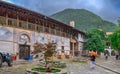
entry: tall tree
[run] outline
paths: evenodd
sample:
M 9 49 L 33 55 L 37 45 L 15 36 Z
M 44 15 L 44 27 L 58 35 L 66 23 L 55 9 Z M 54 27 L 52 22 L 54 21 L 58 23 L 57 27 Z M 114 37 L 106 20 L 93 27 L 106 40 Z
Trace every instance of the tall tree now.
M 99 29 L 92 29 L 88 31 L 87 30 L 86 36 L 87 34 L 87 41 L 84 47 L 84 49 L 88 50 L 92 51 L 90 50 L 101 52 L 103 52 L 105 48 L 106 42 L 105 44 L 106 34 L 103 30 Z
M 118 51 L 120 55 L 120 28 L 116 29 L 116 31 L 112 34 L 108 36 L 110 37 L 108 37 L 110 41 L 111 47 L 113 49 Z

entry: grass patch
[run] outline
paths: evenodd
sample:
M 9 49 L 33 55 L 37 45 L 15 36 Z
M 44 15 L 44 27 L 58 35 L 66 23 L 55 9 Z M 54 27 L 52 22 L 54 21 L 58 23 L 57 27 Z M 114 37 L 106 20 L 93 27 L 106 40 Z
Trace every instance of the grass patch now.
M 46 69 L 43 67 L 39 67 L 37 68 L 32 68 L 33 71 L 44 72 L 46 72 Z M 52 68 L 51 70 L 51 74 L 52 73 L 60 72 L 61 70 L 56 68 Z

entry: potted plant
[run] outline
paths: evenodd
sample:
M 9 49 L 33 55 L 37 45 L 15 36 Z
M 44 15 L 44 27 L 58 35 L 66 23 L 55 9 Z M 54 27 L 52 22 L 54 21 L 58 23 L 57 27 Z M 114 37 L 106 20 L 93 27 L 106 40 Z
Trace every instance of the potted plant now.
M 17 57 L 16 54 L 12 54 L 11 56 L 13 61 L 15 61 Z
M 72 58 L 72 55 L 70 54 L 68 55 L 66 55 L 67 60 L 68 59 Z

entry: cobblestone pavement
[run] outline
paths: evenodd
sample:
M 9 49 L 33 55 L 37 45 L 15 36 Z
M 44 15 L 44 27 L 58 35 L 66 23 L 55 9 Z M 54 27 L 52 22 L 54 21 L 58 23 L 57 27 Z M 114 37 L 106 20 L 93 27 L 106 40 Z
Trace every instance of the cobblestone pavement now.
M 117 74 L 113 72 L 105 69 L 98 66 L 94 66 L 96 67 L 93 69 L 91 69 L 89 65 L 89 61 L 86 63 L 68 63 L 67 66 L 66 70 L 68 73 L 69 74 Z
M 90 69 L 88 65 L 84 64 L 79 65 L 81 64 L 74 64 L 74 67 L 71 63 L 71 65 L 69 65 L 67 69 L 68 73 L 69 74 L 116 74 L 108 70 L 106 70 L 100 67 L 96 66 L 95 69 Z
M 105 57 L 103 56 L 99 57 L 96 61 L 96 65 L 97 64 L 103 67 L 107 68 L 111 70 L 119 73 L 120 74 L 120 60 L 115 60 L 115 57 L 114 56 L 110 56 L 107 61 L 106 59 L 105 61 Z
M 0 69 L 0 74 L 25 74 L 25 72 L 27 68 L 31 68 L 37 65 L 38 62 L 33 61 L 35 62 L 31 61 L 19 60 L 20 61 L 15 61 L 13 62 L 13 66 L 12 67 L 8 67 L 7 63 L 3 63 L 3 65 Z
M 117 74 L 111 71 L 98 66 L 95 66 L 95 69 L 91 69 L 89 65 L 89 61 L 86 62 L 88 63 L 74 63 L 69 61 L 71 60 L 60 60 L 63 62 L 67 62 L 67 68 L 63 70 L 68 72 L 66 73 L 69 74 Z M 32 68 L 32 67 L 37 65 L 38 62 L 34 61 L 35 62 L 23 61 L 19 61 L 19 64 L 18 62 L 14 62 L 13 67 L 8 67 L 6 63 L 4 63 L 2 68 L 0 68 L 0 74 L 25 74 L 25 73 L 26 68 Z M 120 71 L 120 61 L 119 60 L 117 61 L 113 59 L 113 57 L 108 59 L 107 61 L 103 58 L 105 57 L 99 57 L 98 59 L 97 57 L 96 63 L 103 66 L 108 67 L 112 69 L 115 69 L 116 71 Z

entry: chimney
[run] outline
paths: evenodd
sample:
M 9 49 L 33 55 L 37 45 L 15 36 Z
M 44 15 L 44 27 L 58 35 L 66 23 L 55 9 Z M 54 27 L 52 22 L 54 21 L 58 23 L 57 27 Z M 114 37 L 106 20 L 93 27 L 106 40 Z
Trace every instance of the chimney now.
M 73 21 L 70 21 L 70 25 L 71 27 L 75 27 L 75 21 L 71 20 Z

